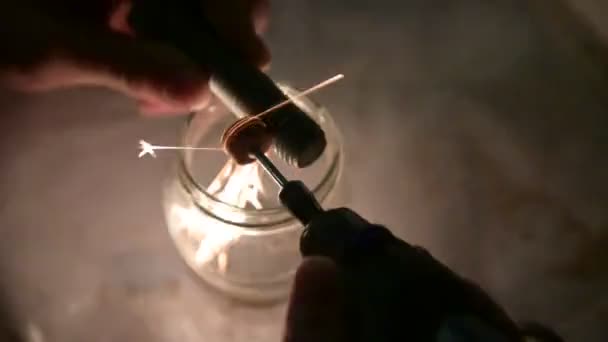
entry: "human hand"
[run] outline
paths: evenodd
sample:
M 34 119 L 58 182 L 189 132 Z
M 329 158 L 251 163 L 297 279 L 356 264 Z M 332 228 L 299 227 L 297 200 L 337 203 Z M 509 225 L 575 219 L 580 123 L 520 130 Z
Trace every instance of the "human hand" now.
M 519 329 L 498 304 L 480 287 L 456 274 L 423 249 L 409 244 L 393 235 L 384 227 L 371 224 L 350 210 L 342 208 L 327 211 L 314 219 L 308 224 L 299 246 L 306 259 L 297 272 L 288 311 L 284 342 L 313 341 L 436 341 L 522 341 Z
M 210 95 L 208 84 L 209 75 L 202 65 L 196 63 L 172 47 L 145 40 L 131 34 L 126 19 L 130 6 L 128 0 L 41 0 L 17 1 L 11 0 L 4 4 L 0 13 L 0 42 L 3 46 L 3 51 L 0 55 L 0 81 L 9 87 L 25 91 L 43 91 L 66 87 L 88 85 L 107 87 L 121 92 L 137 100 L 142 113 L 149 114 L 179 113 L 202 107 L 208 102 Z M 245 59 L 260 67 L 265 67 L 269 62 L 269 52 L 259 36 L 265 30 L 268 12 L 268 0 L 201 0 L 201 20 L 208 20 L 227 43 L 242 54 Z
M 339 286 L 339 269 L 329 258 L 317 257 L 306 258 L 297 271 L 291 296 L 289 303 L 283 342 L 336 342 L 349 341 L 347 332 L 356 329 L 345 317 L 346 310 L 343 291 Z M 467 341 L 471 342 L 488 341 L 500 342 L 511 341 L 522 341 L 517 335 L 506 337 L 482 324 L 479 320 L 473 320 L 469 317 L 463 317 L 448 320 L 439 328 L 434 342 L 444 342 Z M 543 341 L 560 342 L 564 341 L 556 332 L 544 325 L 532 322 L 526 322 L 521 325 L 520 333 L 526 341 Z M 402 322 L 402 315 L 394 318 L 404 331 L 418 322 Z M 377 340 L 386 340 L 386 336 L 377 336 Z
M 338 278 L 338 270 L 336 265 L 329 259 L 321 257 L 312 257 L 304 260 L 296 273 L 294 284 L 288 306 L 283 342 L 337 342 L 346 341 L 346 327 L 344 317 L 344 304 Z
M 422 326 L 433 326 L 435 322 L 423 319 L 413 319 L 407 311 L 422 313 L 426 308 L 422 307 L 403 307 L 401 316 L 387 307 L 385 312 L 379 312 L 377 307 L 369 312 L 348 312 L 346 303 L 357 299 L 348 297 L 340 281 L 340 270 L 329 258 L 313 257 L 305 260 L 296 273 L 293 290 L 289 303 L 283 342 L 305 342 L 382 341 L 401 342 L 399 341 L 470 342 L 492 341 L 497 342 L 524 342 L 516 331 L 497 330 L 485 324 L 481 320 L 471 316 L 455 316 L 447 318 L 435 327 L 436 330 L 423 339 L 415 330 Z M 386 317 L 390 312 L 388 326 L 399 327 L 400 333 L 396 334 L 388 330 L 375 330 L 374 337 L 357 335 L 361 328 L 349 319 L 349 315 Z M 396 293 L 385 293 L 387 300 L 402 301 Z M 373 320 L 363 320 L 364 324 L 374 325 Z M 547 341 L 562 341 L 559 339 L 547 339 Z M 403 293 L 407 293 L 408 289 L 403 287 Z M 538 341 L 546 341 L 543 337 Z M 496 315 L 492 311 L 489 315 Z

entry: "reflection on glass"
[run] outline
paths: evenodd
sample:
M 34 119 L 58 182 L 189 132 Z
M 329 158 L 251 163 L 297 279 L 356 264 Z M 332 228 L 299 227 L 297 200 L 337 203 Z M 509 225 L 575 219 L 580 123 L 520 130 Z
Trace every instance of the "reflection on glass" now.
M 302 226 L 277 202 L 278 187 L 257 163 L 242 166 L 235 164 L 222 152 L 182 150 L 177 169 L 167 183 L 164 193 L 165 213 L 170 233 L 181 255 L 188 265 L 207 283 L 233 297 L 248 301 L 267 301 L 285 298 L 289 291 L 293 275 L 300 261 L 298 246 Z M 322 126 L 327 136 L 328 144 L 324 153 L 313 165 L 304 169 L 293 169 L 269 151 L 268 156 L 289 179 L 301 179 L 312 189 L 323 204 L 333 206 L 335 187 L 339 179 L 342 162 L 340 135 L 328 112 L 304 97 L 294 102 Z M 184 134 L 182 144 L 188 146 L 213 147 L 219 145 L 221 134 L 236 118 L 223 107 L 214 105 L 192 116 L 189 121 Z M 286 94 L 292 96 L 297 93 L 290 88 L 282 87 Z

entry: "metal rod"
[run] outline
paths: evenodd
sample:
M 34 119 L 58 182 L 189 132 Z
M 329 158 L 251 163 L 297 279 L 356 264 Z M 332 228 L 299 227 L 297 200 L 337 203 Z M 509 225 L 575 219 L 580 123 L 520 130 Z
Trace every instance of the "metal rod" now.
M 259 152 L 252 154 L 257 160 L 260 164 L 273 179 L 281 189 L 289 182 L 285 177 L 272 162 L 272 161 L 267 158 L 266 155 L 260 152 Z

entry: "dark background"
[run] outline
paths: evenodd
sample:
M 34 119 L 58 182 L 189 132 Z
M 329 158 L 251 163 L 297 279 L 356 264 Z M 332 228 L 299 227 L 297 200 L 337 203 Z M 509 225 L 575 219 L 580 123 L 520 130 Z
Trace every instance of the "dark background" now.
M 608 59 L 601 41 L 608 42 L 607 5 L 600 0 L 540 1 L 423 0 L 275 1 L 269 39 L 274 56 L 272 76 L 302 89 L 339 72 L 347 78 L 314 97 L 332 111 L 345 136 L 347 160 L 343 201 L 372 220 L 386 224 L 407 241 L 423 245 L 456 270 L 479 282 L 518 320 L 536 320 L 553 326 L 570 341 L 608 341 L 608 284 L 608 125 Z M 160 203 L 160 183 L 169 173 L 173 155 L 163 152 L 158 159 L 136 159 L 138 140 L 142 138 L 160 144 L 174 144 L 182 119 L 143 120 L 137 117 L 132 102 L 105 90 L 80 89 L 33 96 L 3 93 L 0 102 L 2 127 L 0 201 L 0 277 L 7 326 L 29 334 L 31 341 L 182 341 L 279 341 L 284 306 L 261 309 L 246 308 L 218 297 L 191 278 L 175 251 L 165 229 Z

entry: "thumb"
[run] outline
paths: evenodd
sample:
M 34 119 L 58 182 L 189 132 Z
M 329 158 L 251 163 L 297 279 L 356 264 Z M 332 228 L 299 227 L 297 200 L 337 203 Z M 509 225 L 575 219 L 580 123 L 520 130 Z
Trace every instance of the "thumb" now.
M 326 342 L 339 342 L 345 340 L 345 326 L 343 320 L 344 314 L 340 295 L 337 269 L 334 263 L 328 259 L 316 257 L 305 260 L 296 273 L 294 285 L 289 304 L 284 342 L 306 342 L 311 341 Z
M 91 34 L 71 33 L 65 49 L 59 57 L 50 63 L 55 70 L 49 74 L 55 76 L 60 85 L 99 85 L 108 87 L 126 94 L 138 100 L 143 107 L 152 113 L 156 111 L 173 112 L 186 111 L 203 106 L 211 99 L 208 87 L 208 73 L 179 52 L 171 47 L 131 37 L 110 31 L 102 31 Z

